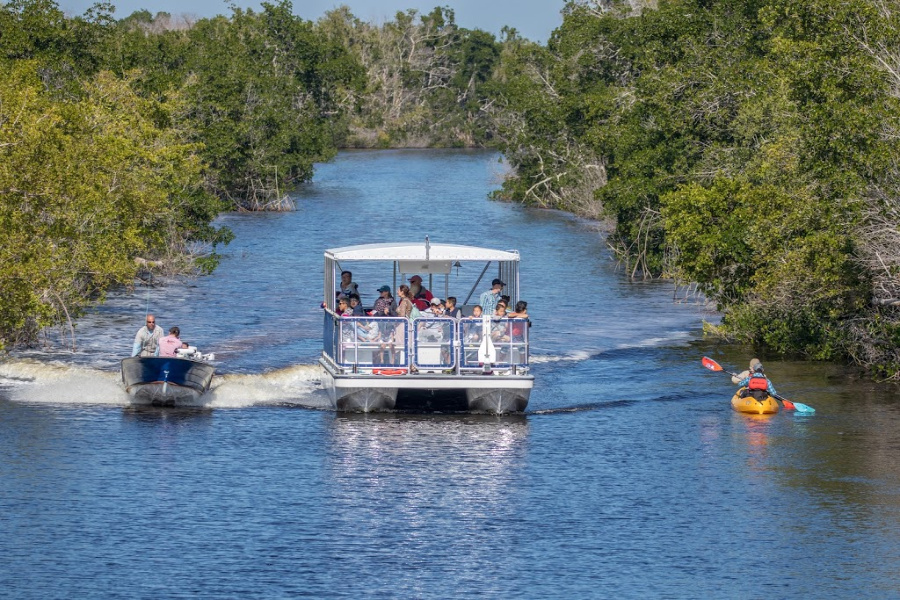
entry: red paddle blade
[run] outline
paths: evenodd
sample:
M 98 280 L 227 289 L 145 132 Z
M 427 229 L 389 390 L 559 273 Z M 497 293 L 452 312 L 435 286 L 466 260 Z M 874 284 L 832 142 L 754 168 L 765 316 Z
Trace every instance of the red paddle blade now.
M 783 407 L 787 410 L 794 410 L 796 409 L 795 404 L 788 400 L 782 400 Z
M 702 362 L 703 366 L 710 370 L 715 371 L 722 371 L 723 369 L 717 362 L 707 357 L 703 357 Z

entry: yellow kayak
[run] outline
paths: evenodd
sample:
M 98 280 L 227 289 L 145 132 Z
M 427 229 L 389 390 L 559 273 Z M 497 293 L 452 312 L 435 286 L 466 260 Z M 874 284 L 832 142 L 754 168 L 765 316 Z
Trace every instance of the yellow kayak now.
M 741 387 L 735 394 L 731 401 L 732 408 L 736 411 L 744 413 L 755 414 L 776 414 L 779 410 L 779 405 L 776 399 L 768 395 L 765 400 L 760 401 L 751 396 L 744 398 L 741 397 L 741 393 L 746 389 Z

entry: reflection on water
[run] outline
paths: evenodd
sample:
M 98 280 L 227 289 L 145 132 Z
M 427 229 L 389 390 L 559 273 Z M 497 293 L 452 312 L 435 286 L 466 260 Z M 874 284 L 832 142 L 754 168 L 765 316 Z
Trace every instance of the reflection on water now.
M 358 523 L 365 523 L 352 549 L 355 561 L 384 563 L 383 548 L 389 551 L 389 564 L 409 566 L 435 564 L 455 565 L 457 570 L 476 572 L 484 567 L 485 554 L 496 548 L 511 547 L 515 541 L 515 530 L 500 525 L 503 516 L 522 511 L 522 473 L 527 452 L 529 424 L 526 416 L 431 416 L 405 415 L 347 415 L 334 417 L 329 423 L 328 460 L 329 503 L 338 527 L 356 529 Z M 417 574 L 404 568 L 393 573 L 395 594 L 417 596 L 416 587 L 424 584 L 426 590 L 442 584 L 436 574 Z M 513 558 L 502 551 L 492 558 L 492 570 L 499 569 Z M 443 584 L 453 587 L 454 576 L 446 573 Z M 485 578 L 484 587 L 489 590 L 491 578 Z
M 122 414 L 124 420 L 139 423 L 155 425 L 164 427 L 169 426 L 176 427 L 185 422 L 197 423 L 213 419 L 214 412 L 211 408 L 204 406 L 170 407 L 156 407 L 148 405 L 136 405 L 123 408 Z

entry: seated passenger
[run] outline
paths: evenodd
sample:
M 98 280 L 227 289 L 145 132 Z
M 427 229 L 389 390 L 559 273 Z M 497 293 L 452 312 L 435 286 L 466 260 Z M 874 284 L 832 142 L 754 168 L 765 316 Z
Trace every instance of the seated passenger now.
M 531 322 L 528 316 L 527 307 L 527 302 L 523 301 L 518 301 L 515 306 L 515 311 L 511 312 L 506 315 L 510 318 L 519 319 L 524 319 L 527 324 L 527 327 L 531 328 Z M 520 321 L 512 323 L 512 335 L 513 341 L 524 341 L 526 324 Z
M 375 302 L 373 310 L 371 314 L 374 316 L 395 316 L 396 314 L 390 286 L 384 285 L 376 290 L 380 293 L 380 297 Z
M 354 316 L 352 307 L 350 307 L 349 300 L 345 298 L 341 298 L 338 302 L 336 312 L 339 316 L 344 317 L 350 317 Z
M 363 307 L 362 307 L 360 298 L 358 294 L 351 294 L 349 297 L 349 304 L 352 310 L 353 316 L 366 316 Z
M 461 311 L 456 305 L 456 298 L 451 296 L 446 299 L 445 306 L 444 315 L 450 317 L 457 319 L 462 316 Z
M 371 320 L 361 321 L 358 323 L 357 334 L 357 340 L 365 342 L 381 342 L 381 332 L 378 321 L 369 319 Z
M 482 322 L 483 312 L 480 304 L 473 307 L 472 315 L 467 317 L 463 317 L 463 320 L 475 322 L 465 324 L 461 330 L 461 335 L 463 335 L 465 343 L 470 344 L 480 342 L 482 335 Z
M 430 305 L 428 309 L 424 311 L 426 313 L 425 316 L 444 316 L 444 311 L 443 304 L 439 298 L 433 297 L 430 301 Z
M 159 356 L 166 357 L 176 357 L 176 350 L 182 346 L 182 342 L 179 338 L 180 334 L 180 329 L 177 327 L 171 327 L 168 335 L 159 340 Z
M 412 301 L 421 312 L 429 308 L 429 304 L 434 295 L 427 289 L 422 286 L 422 279 L 419 275 L 415 275 L 409 278 L 410 286 L 410 296 Z

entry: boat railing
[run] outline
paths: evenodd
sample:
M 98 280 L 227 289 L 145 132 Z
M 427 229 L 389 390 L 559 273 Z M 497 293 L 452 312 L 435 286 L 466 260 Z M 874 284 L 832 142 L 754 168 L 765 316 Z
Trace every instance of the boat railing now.
M 411 320 L 401 317 L 339 317 L 330 311 L 326 311 L 324 335 L 324 353 L 339 368 L 358 373 L 372 372 L 398 374 L 408 372 L 458 374 L 483 370 L 486 366 L 484 360 L 487 346 L 491 345 L 493 361 L 489 366 L 493 369 L 515 373 L 528 368 L 529 362 L 528 320 L 515 318 L 493 319 L 486 339 L 482 319 L 464 318 L 459 320 L 442 317 L 421 317 Z

